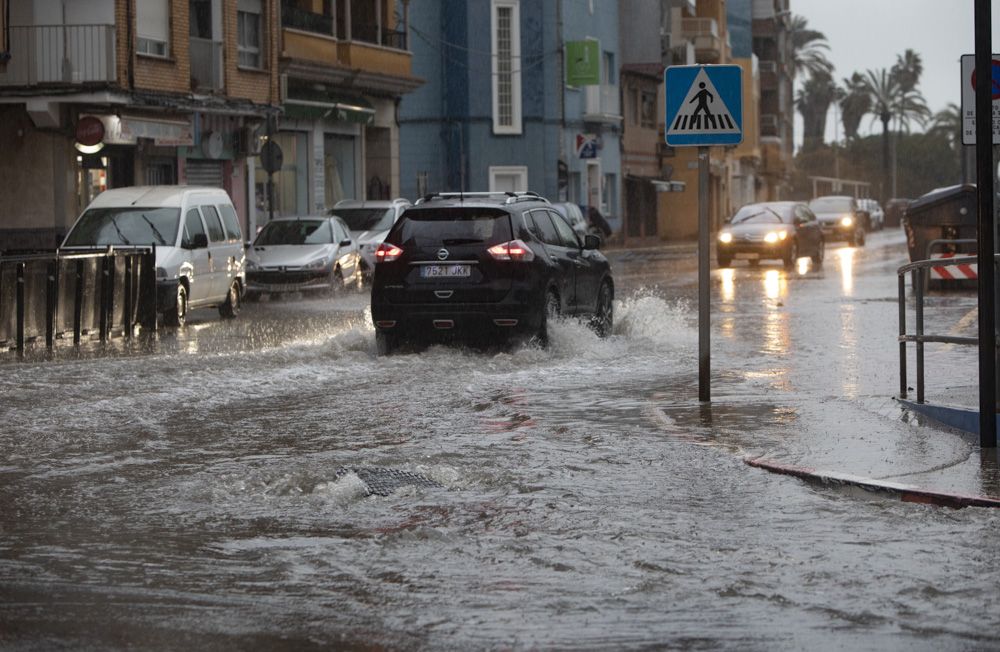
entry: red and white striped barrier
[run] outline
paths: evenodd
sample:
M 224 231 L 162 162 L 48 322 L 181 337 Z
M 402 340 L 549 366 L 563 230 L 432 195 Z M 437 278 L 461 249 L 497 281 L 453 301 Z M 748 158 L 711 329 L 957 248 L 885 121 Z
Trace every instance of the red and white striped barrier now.
M 977 280 L 977 264 L 972 263 L 970 264 L 963 264 L 944 267 L 930 267 L 930 279 L 949 280 Z M 959 254 L 953 253 L 937 253 L 930 256 L 933 259 L 946 259 L 950 258 L 971 256 L 976 254 L 966 253 Z

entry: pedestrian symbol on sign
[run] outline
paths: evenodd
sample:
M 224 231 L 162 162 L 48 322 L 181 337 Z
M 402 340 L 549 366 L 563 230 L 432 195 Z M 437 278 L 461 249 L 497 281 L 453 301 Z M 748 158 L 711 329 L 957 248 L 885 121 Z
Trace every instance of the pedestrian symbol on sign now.
M 723 100 L 719 95 L 706 72 L 703 68 L 695 78 L 667 132 L 667 136 L 689 134 L 738 134 L 742 132 L 737 128 L 730 111 Z

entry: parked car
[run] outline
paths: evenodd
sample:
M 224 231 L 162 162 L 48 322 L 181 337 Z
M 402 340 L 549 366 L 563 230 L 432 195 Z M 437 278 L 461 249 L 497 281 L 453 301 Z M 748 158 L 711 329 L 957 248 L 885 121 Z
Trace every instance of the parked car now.
M 351 237 L 346 223 L 337 216 L 313 216 L 275 219 L 264 226 L 247 251 L 246 268 L 248 298 L 257 298 L 260 294 L 320 290 L 335 292 L 351 284 L 361 285 L 361 258 L 358 245 Z
M 378 249 L 370 303 L 379 353 L 390 353 L 402 343 L 467 338 L 485 338 L 489 341 L 524 338 L 547 342 L 548 319 L 560 315 L 575 315 L 586 319 L 600 336 L 608 336 L 613 324 L 614 283 L 609 262 L 599 250 L 600 238 L 590 234 L 581 239 L 547 200 L 534 193 L 443 193 L 431 195 L 407 209 Z
M 805 203 L 785 201 L 750 204 L 742 207 L 719 233 L 717 245 L 717 262 L 720 267 L 729 267 L 734 258 L 748 258 L 753 265 L 763 259 L 781 259 L 786 267 L 792 267 L 800 257 L 810 256 L 816 265 L 821 265 L 825 256 L 825 238 L 816 217 Z
M 569 202 L 558 202 L 551 205 L 570 225 L 580 238 L 584 237 L 587 233 L 592 232 L 588 221 L 584 216 L 579 205 Z
M 838 195 L 816 197 L 808 203 L 808 207 L 816 215 L 826 239 L 846 239 L 851 246 L 863 246 L 865 242 L 865 228 L 862 213 L 855 198 L 848 196 Z
M 375 251 L 380 243 L 384 240 L 390 229 L 400 216 L 411 204 L 408 200 L 401 198 L 390 200 L 342 200 L 336 203 L 329 213 L 342 218 L 349 228 L 352 238 L 357 242 L 361 252 L 363 279 L 370 280 L 375 265 Z
M 216 306 L 224 318 L 234 318 L 240 310 L 245 283 L 243 238 L 235 209 L 227 192 L 217 188 L 189 186 L 141 186 L 106 190 L 96 197 L 77 220 L 61 245 L 64 250 L 113 246 L 155 246 L 156 262 L 157 308 L 168 325 L 183 326 L 190 309 Z
M 870 231 L 882 230 L 885 225 L 885 213 L 878 201 L 870 198 L 858 199 L 859 208 L 867 217 L 866 228 Z

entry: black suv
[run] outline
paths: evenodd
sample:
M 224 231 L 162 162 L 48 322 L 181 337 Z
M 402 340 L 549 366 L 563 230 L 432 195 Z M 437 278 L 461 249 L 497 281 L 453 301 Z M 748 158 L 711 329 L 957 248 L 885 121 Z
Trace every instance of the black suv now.
M 595 332 L 605 337 L 612 329 L 614 288 L 609 262 L 599 250 L 600 237 L 588 234 L 582 240 L 547 200 L 534 193 L 500 193 L 440 193 L 428 195 L 406 210 L 377 249 L 371 303 L 379 353 L 391 353 L 400 343 L 449 340 L 458 336 L 491 342 L 515 336 L 547 342 L 547 319 L 560 315 L 580 315 L 588 317 Z

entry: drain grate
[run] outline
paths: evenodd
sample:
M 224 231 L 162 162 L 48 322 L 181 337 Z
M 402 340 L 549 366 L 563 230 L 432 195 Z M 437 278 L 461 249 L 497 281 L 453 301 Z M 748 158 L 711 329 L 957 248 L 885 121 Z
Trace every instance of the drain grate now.
M 395 469 L 376 467 L 348 467 L 337 470 L 335 476 L 339 478 L 349 473 L 354 473 L 364 484 L 366 488 L 366 496 L 388 496 L 401 486 L 413 486 L 429 488 L 443 488 L 443 485 L 417 473 Z

